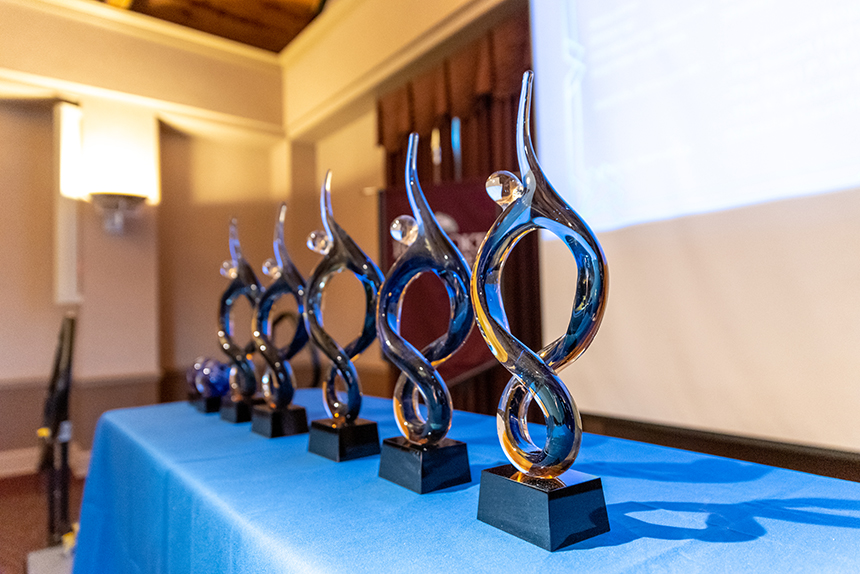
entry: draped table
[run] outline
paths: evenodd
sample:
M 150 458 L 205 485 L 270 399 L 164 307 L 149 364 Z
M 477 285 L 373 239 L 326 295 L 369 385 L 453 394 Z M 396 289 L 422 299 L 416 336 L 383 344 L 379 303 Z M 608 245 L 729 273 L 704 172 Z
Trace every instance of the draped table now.
M 74 573 L 143 573 L 420 572 L 715 572 L 860 572 L 860 484 L 851 482 L 626 440 L 586 434 L 575 469 L 602 477 L 611 532 L 551 553 L 476 520 L 480 470 L 507 462 L 497 441 L 494 418 L 457 411 L 449 437 L 468 442 L 473 482 L 422 496 L 377 477 L 379 456 L 338 463 L 307 452 L 307 435 L 267 439 L 250 432 L 250 423 L 231 424 L 198 412 L 186 402 L 110 411 L 98 423 L 82 507 Z M 398 436 L 390 400 L 365 397 L 361 416 L 379 422 L 380 438 Z M 309 420 L 325 417 L 319 390 L 298 390 L 294 401 L 307 408 Z

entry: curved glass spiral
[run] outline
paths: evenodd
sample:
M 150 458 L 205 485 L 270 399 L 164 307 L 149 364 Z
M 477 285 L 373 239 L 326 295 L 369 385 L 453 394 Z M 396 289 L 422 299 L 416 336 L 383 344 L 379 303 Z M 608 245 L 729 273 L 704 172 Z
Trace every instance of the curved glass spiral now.
M 402 371 L 394 391 L 394 414 L 401 432 L 411 443 L 432 445 L 444 438 L 451 426 L 452 406 L 448 388 L 435 367 L 445 361 L 465 342 L 475 316 L 469 298 L 470 270 L 463 257 L 439 225 L 423 194 L 417 176 L 417 155 L 418 135 L 414 133 L 410 135 L 407 157 L 406 177 L 408 198 L 414 217 L 400 216 L 391 225 L 392 236 L 407 247 L 391 268 L 380 290 L 377 314 L 377 329 L 384 354 Z M 408 286 L 420 273 L 431 272 L 444 282 L 451 304 L 448 331 L 420 352 L 400 335 L 400 319 L 402 300 Z M 426 419 L 419 410 L 419 394 L 427 408 Z
M 267 404 L 274 409 L 284 409 L 290 404 L 294 394 L 293 373 L 289 361 L 308 342 L 308 335 L 303 321 L 299 321 L 291 341 L 288 346 L 279 349 L 272 341 L 272 327 L 271 312 L 274 304 L 281 297 L 289 293 L 295 298 L 299 314 L 303 314 L 305 281 L 287 254 L 284 238 L 284 228 L 287 209 L 286 203 L 281 203 L 275 228 L 273 242 L 274 258 L 266 261 L 262 271 L 274 279 L 273 283 L 267 287 L 257 306 L 252 325 L 252 333 L 257 347 L 267 364 L 267 368 L 261 380 L 262 391 Z
M 256 380 L 252 358 L 256 346 L 252 340 L 245 346 L 238 345 L 233 339 L 233 324 L 231 314 L 234 303 L 241 297 L 246 297 L 254 309 L 257 304 L 263 291 L 251 267 L 243 257 L 238 236 L 238 221 L 234 219 L 230 222 L 229 241 L 231 259 L 223 263 L 221 271 L 224 276 L 233 280 L 222 295 L 219 310 L 219 326 L 218 335 L 222 350 L 229 357 L 233 364 L 230 373 L 231 399 L 235 402 L 253 397 L 256 391 Z
M 304 316 L 308 332 L 318 347 L 332 362 L 332 368 L 328 377 L 322 382 L 326 409 L 330 417 L 350 422 L 358 417 L 361 404 L 361 392 L 359 379 L 352 360 L 372 343 L 376 336 L 375 312 L 379 288 L 383 280 L 382 273 L 372 260 L 363 252 L 333 218 L 330 195 L 331 173 L 328 171 L 321 189 L 320 208 L 324 229 L 310 233 L 307 244 L 310 249 L 324 255 L 307 282 L 304 304 Z M 333 275 L 346 270 L 351 271 L 361 283 L 364 289 L 366 302 L 365 317 L 361 334 L 345 347 L 341 347 L 324 329 L 322 313 L 322 295 L 328 281 Z M 347 401 L 343 402 L 336 391 L 335 380 L 339 374 L 347 386 Z
M 494 355 L 513 376 L 502 394 L 497 413 L 497 428 L 504 452 L 514 466 L 530 476 L 546 479 L 556 477 L 568 469 L 577 456 L 581 439 L 581 419 L 573 398 L 556 373 L 584 352 L 597 332 L 603 316 L 608 293 L 608 268 L 601 246 L 587 225 L 553 188 L 540 168 L 532 146 L 529 122 L 533 73 L 527 71 L 523 78 L 517 121 L 517 148 L 520 178 L 508 172 L 496 172 L 487 181 L 487 191 L 504 209 L 486 236 L 478 252 L 471 288 L 479 328 Z M 572 314 L 567 330 L 563 335 L 536 353 L 511 335 L 501 296 L 501 273 L 508 254 L 525 234 L 539 228 L 546 229 L 564 241 L 575 258 L 578 276 Z M 532 399 L 536 401 L 546 420 L 546 442 L 542 449 L 531 440 L 525 418 Z

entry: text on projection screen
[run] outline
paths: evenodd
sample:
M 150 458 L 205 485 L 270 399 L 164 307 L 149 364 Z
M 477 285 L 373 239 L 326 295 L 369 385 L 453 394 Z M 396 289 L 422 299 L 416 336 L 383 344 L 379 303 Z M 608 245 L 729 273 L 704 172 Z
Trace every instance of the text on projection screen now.
M 568 5 L 566 17 L 569 37 L 580 44 L 585 73 L 567 102 L 575 107 L 570 165 L 575 181 L 571 204 L 598 230 L 794 196 L 840 190 L 860 185 L 860 2 L 831 0 L 822 3 L 748 0 L 730 1 L 639 1 L 578 0 Z

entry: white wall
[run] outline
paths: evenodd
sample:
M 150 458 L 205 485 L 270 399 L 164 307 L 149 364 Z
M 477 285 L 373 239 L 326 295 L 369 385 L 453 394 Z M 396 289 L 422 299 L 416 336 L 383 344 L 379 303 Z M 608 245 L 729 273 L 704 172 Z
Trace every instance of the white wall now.
M 659 222 L 598 234 L 609 261 L 610 285 L 606 318 L 590 349 L 562 374 L 582 410 L 612 416 L 860 452 L 860 427 L 855 423 L 860 391 L 856 382 L 860 359 L 855 346 L 860 337 L 860 261 L 854 247 L 860 244 L 855 215 L 860 212 L 860 191 L 847 191 Z M 577 75 L 576 43 L 567 34 L 557 2 L 532 2 L 536 87 L 538 154 L 551 181 L 565 193 L 575 185 L 568 168 L 574 161 L 572 143 L 567 138 Z M 542 291 L 544 341 L 551 341 L 566 328 L 577 274 L 571 257 L 559 240 L 544 240 L 541 245 Z
M 860 211 L 860 190 L 795 199 L 632 227 L 599 235 L 610 265 L 610 294 L 604 323 L 589 351 L 562 373 L 581 409 L 589 412 L 707 430 L 856 451 L 860 449 L 860 429 L 855 421 L 860 389 L 856 382 L 860 361 L 855 342 L 860 340 L 860 263 L 852 246 L 860 244 L 855 215 Z M 546 335 L 563 331 L 572 298 L 573 260 L 559 240 L 542 242 L 542 289 Z

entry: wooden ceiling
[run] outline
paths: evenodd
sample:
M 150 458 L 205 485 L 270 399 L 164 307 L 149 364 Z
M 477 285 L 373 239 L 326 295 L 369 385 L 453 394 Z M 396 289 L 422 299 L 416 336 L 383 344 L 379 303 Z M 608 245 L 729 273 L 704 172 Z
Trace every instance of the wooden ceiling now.
M 100 0 L 110 5 L 136 12 L 274 52 L 280 52 L 322 10 L 325 0 Z

